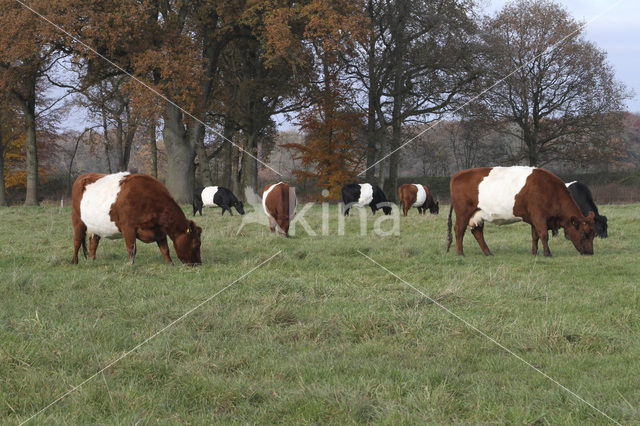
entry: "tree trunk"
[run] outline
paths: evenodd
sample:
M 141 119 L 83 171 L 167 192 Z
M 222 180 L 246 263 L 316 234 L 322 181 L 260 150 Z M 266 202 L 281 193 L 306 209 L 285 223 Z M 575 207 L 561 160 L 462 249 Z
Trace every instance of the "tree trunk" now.
M 154 178 L 158 178 L 157 159 L 157 154 L 156 131 L 156 126 L 155 119 L 149 117 L 149 121 L 147 131 L 148 131 L 147 135 L 150 148 L 151 156 L 151 174 Z
M 212 186 L 213 184 L 211 174 L 211 170 L 204 143 L 205 130 L 204 126 L 199 123 L 195 123 L 196 128 L 194 133 L 195 141 L 196 151 L 199 161 L 199 169 L 200 179 L 202 186 Z
M 124 130 L 122 121 L 118 119 L 117 121 L 116 140 L 117 167 L 117 171 L 120 172 L 126 171 L 126 167 L 124 163 Z
M 193 163 L 194 149 L 189 143 L 190 139 L 182 123 L 182 115 L 178 109 L 172 105 L 166 105 L 164 120 L 163 137 L 167 152 L 168 161 L 167 166 L 166 186 L 174 199 L 180 203 L 190 203 L 192 199 L 191 177 L 193 170 Z
M 38 206 L 38 167 L 37 146 L 36 133 L 35 110 L 35 79 L 32 86 L 29 91 L 29 96 L 23 104 L 23 110 L 25 118 L 25 134 L 26 156 L 26 165 L 27 179 L 26 194 L 24 206 Z
M 389 158 L 389 175 L 387 180 L 384 184 L 384 191 L 389 201 L 396 201 L 397 196 L 397 186 L 400 156 L 400 151 L 395 151 Z M 392 152 L 400 146 L 402 140 L 401 137 L 401 121 L 398 113 L 394 112 L 392 120 L 392 132 L 390 148 Z
M 242 173 L 241 180 L 243 185 L 243 189 L 248 188 L 254 193 L 258 193 L 258 183 L 257 174 L 258 170 L 257 155 L 257 135 L 254 133 L 248 133 L 246 137 L 246 143 L 244 148 L 249 155 L 243 155 L 242 158 L 243 161 L 242 166 Z
M 387 169 L 386 165 L 387 161 L 386 155 L 387 147 L 387 138 L 384 134 L 380 140 L 380 154 L 382 158 L 378 164 L 378 185 L 382 188 L 384 187 L 386 180 L 386 173 Z
M 367 183 L 374 183 L 375 177 L 375 164 L 377 155 L 376 150 L 377 137 L 376 108 L 376 96 L 378 89 L 377 77 L 373 75 L 375 71 L 376 41 L 372 33 L 370 38 L 368 63 L 369 77 L 368 108 L 367 115 L 367 164 L 367 168 L 365 176 Z M 368 7 L 370 14 L 373 14 L 373 3 L 369 0 Z
M 224 139 L 222 143 L 225 144 L 221 154 L 220 159 L 222 162 L 222 177 L 221 181 L 223 186 L 230 188 L 232 187 L 232 179 L 233 145 L 229 141 L 233 140 L 234 126 L 233 120 L 226 116 L 224 123 L 224 128 L 223 133 Z M 239 197 L 244 194 L 233 193 Z
M 103 142 L 106 160 L 107 160 L 108 172 L 112 174 L 112 169 L 111 165 L 109 148 L 108 127 L 106 115 L 106 111 L 102 108 L 102 114 L 103 136 Z
M 133 142 L 137 128 L 137 121 L 132 121 L 131 112 L 129 106 L 125 104 L 126 122 L 126 132 L 124 132 L 124 143 L 123 147 L 122 158 L 121 171 L 125 171 L 129 169 L 129 165 L 131 153 Z
M 237 196 L 244 196 L 244 192 L 242 189 L 241 175 L 242 173 L 242 162 L 243 152 L 239 149 L 233 145 L 232 150 L 231 175 L 231 189 L 233 193 Z

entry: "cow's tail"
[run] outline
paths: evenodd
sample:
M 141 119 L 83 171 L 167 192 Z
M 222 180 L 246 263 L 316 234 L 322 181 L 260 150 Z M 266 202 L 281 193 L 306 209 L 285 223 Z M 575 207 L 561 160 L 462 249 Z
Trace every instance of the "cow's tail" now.
M 86 240 L 86 231 L 83 235 L 81 242 L 81 246 L 83 251 L 84 258 L 87 259 L 88 251 L 87 253 Z
M 452 230 L 451 232 L 452 226 L 452 220 L 453 202 L 450 207 L 450 211 L 448 216 L 447 227 L 448 225 L 447 238 L 447 252 L 449 252 L 450 247 L 452 243 L 453 238 L 452 237 Z

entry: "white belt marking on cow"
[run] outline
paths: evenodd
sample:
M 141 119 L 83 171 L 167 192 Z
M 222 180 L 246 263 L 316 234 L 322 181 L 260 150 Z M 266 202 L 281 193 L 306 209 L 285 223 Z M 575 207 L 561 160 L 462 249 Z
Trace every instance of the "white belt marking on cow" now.
M 209 207 L 216 207 L 217 205 L 214 201 L 214 197 L 218 190 L 218 186 L 209 186 L 204 188 L 201 194 L 201 198 L 204 206 Z
M 373 200 L 373 188 L 371 184 L 366 183 L 364 184 L 359 184 L 360 188 L 360 195 L 358 201 L 353 206 L 360 207 L 364 207 L 369 205 Z
M 567 188 L 576 183 L 578 181 L 571 181 L 573 182 L 565 183 L 565 185 Z
M 280 182 L 275 184 L 274 184 L 269 187 L 264 191 L 262 199 L 262 203 L 265 214 L 270 218 L 272 218 L 272 217 L 268 210 L 266 206 L 266 202 L 268 194 L 277 186 L 283 183 L 284 182 Z
M 121 182 L 130 172 L 122 172 L 105 176 L 86 186 L 80 204 L 80 214 L 82 222 L 86 225 L 88 232 L 104 238 L 121 238 L 122 236 L 115 223 L 111 219 L 109 214 L 111 207 L 115 202 L 121 189 Z
M 514 167 L 494 167 L 486 177 L 482 180 L 478 186 L 478 210 L 474 213 L 469 222 L 469 226 L 473 227 L 480 226 L 486 221 L 500 225 L 521 221 L 523 219 L 515 216 L 513 212 L 516 196 L 522 189 L 525 185 L 528 177 L 533 171 L 535 167 L 516 166 Z
M 419 184 L 413 184 L 417 189 L 416 202 L 411 206 L 416 207 L 420 207 L 425 203 L 427 195 L 423 185 Z

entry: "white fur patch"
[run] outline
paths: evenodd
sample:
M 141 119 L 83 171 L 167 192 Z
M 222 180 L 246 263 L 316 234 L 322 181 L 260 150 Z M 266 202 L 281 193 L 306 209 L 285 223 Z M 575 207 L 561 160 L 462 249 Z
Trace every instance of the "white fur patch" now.
M 371 184 L 366 183 L 364 184 L 359 184 L 360 188 L 360 196 L 358 200 L 353 206 L 359 207 L 363 207 L 367 206 L 372 202 L 373 198 L 373 189 Z
M 266 206 L 266 202 L 268 194 L 277 186 L 283 183 L 284 182 L 280 182 L 275 184 L 274 184 L 267 188 L 264 192 L 262 198 L 262 203 L 265 214 L 270 218 L 272 217 L 268 211 L 267 207 Z
M 421 206 L 425 203 L 427 195 L 423 185 L 419 184 L 413 184 L 417 189 L 416 201 L 413 205 L 413 207 L 419 207 Z
M 82 222 L 86 225 L 88 232 L 92 233 L 104 238 L 119 238 L 122 236 L 115 223 L 111 219 L 109 214 L 111 207 L 115 202 L 120 191 L 122 178 L 123 180 L 130 172 L 123 172 L 105 176 L 86 186 L 80 204 L 80 213 Z
M 214 203 L 214 197 L 218 190 L 218 186 L 209 186 L 204 188 L 201 194 L 201 198 L 204 206 L 209 207 L 214 207 L 218 206 Z
M 565 183 L 565 184 L 567 188 L 576 183 L 578 181 L 571 181 L 573 182 Z
M 528 177 L 533 171 L 535 167 L 515 166 L 513 167 L 494 167 L 490 172 L 480 183 L 478 187 L 478 210 L 472 217 L 469 222 L 469 226 L 473 227 L 477 226 L 481 226 L 484 221 L 491 222 L 500 225 L 521 221 L 522 219 L 514 215 L 513 210 L 516 196 L 522 189 L 525 185 Z

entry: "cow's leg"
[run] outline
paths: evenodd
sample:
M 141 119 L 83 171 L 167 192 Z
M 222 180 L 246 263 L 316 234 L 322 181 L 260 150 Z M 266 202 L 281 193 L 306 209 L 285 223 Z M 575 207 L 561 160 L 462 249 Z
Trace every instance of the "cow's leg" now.
M 89 255 L 90 259 L 95 260 L 97 248 L 100 240 L 100 236 L 93 234 L 90 239 L 90 244 Z
M 403 210 L 403 214 L 406 218 L 409 208 L 408 203 L 403 202 L 402 204 Z
M 474 236 L 479 244 L 484 254 L 488 256 L 491 256 L 492 254 L 489 249 L 484 239 L 483 232 L 484 223 L 480 225 L 471 228 L 471 232 Z
M 536 223 L 535 228 L 539 238 L 540 238 L 542 243 L 544 255 L 546 257 L 552 257 L 548 244 L 548 230 L 545 222 L 542 223 Z
M 456 251 L 458 255 L 462 256 L 464 255 L 463 250 L 463 240 L 464 234 L 468 225 L 471 215 L 462 216 L 458 216 L 456 211 L 456 221 L 454 227 L 456 239 Z
M 71 263 L 76 265 L 78 262 L 78 252 L 80 247 L 83 246 L 83 252 L 86 258 L 86 245 L 85 241 L 86 235 L 86 226 L 81 222 L 74 225 L 74 252 Z
M 136 233 L 135 229 L 128 229 L 122 231 L 129 258 L 130 264 L 132 265 L 134 264 L 134 260 L 136 253 Z
M 221 215 L 224 216 L 225 211 L 225 207 L 222 207 L 222 211 Z
M 230 206 L 226 208 L 228 209 L 226 210 L 228 210 L 230 215 L 233 216 L 233 214 Z
M 169 248 L 166 236 L 163 237 L 163 238 L 157 241 L 157 244 L 161 252 L 162 253 L 166 263 L 170 265 L 173 265 L 172 258 L 171 260 Z
M 345 207 L 344 214 L 344 216 L 348 216 L 349 214 L 349 209 L 350 209 L 349 207 Z
M 538 243 L 539 237 L 537 232 L 534 226 L 532 225 L 531 224 L 532 244 L 532 254 L 535 256 L 539 255 L 538 254 Z
M 274 218 L 270 216 L 269 217 L 269 223 L 272 235 L 274 233 L 275 233 L 276 226 L 276 222 Z

